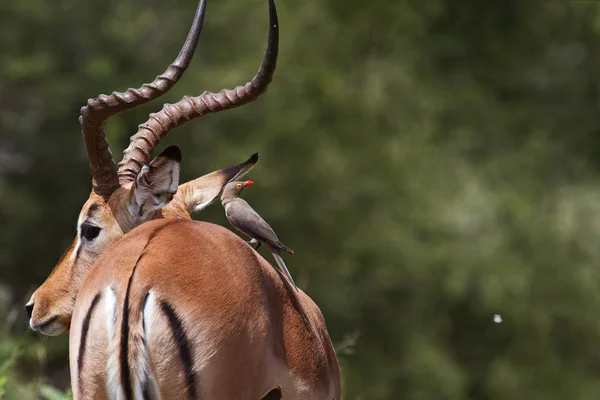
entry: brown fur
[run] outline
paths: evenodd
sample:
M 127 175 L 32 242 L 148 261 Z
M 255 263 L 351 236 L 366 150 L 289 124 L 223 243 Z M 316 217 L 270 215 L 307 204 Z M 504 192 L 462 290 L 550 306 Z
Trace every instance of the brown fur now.
M 103 229 L 103 235 L 93 247 L 79 252 L 79 256 L 75 258 L 77 238 L 65 252 L 47 279 L 33 294 L 29 304 L 35 304 L 31 318 L 31 324 L 43 334 L 55 336 L 68 331 L 74 303 L 82 281 L 88 271 L 104 250 L 120 240 L 126 233 L 147 220 L 164 218 L 191 219 L 189 212 L 199 205 L 207 205 L 219 195 L 221 189 L 236 172 L 226 168 L 208 174 L 179 186 L 177 193 L 167 205 L 142 219 L 129 213 L 129 205 L 132 200 L 132 185 L 128 184 L 116 190 L 110 197 L 98 195 L 92 191 L 79 214 L 79 221 L 89 220 Z M 88 212 L 93 206 L 97 210 L 93 213 Z M 51 319 L 55 321 L 46 326 Z
M 84 246 L 83 239 L 76 238 L 43 285 L 34 292 L 30 304 L 34 305 L 30 323 L 34 329 L 48 335 L 58 335 L 70 329 L 70 363 L 75 399 L 108 399 L 107 387 L 121 386 L 120 351 L 124 304 L 128 282 L 131 277 L 127 325 L 129 330 L 126 356 L 132 385 L 141 390 L 140 383 L 146 379 L 143 361 L 147 358 L 162 398 L 180 398 L 186 387 L 186 370 L 173 335 L 172 323 L 155 307 L 149 332 L 145 332 L 143 324 L 143 301 L 149 289 L 158 300 L 165 300 L 179 317 L 193 355 L 196 392 L 203 399 L 258 399 L 273 388 L 281 387 L 284 399 L 340 399 L 340 380 L 337 362 L 322 315 L 312 300 L 304 292 L 294 290 L 287 281 L 244 241 L 226 229 L 215 225 L 190 221 L 189 210 L 205 207 L 218 195 L 223 185 L 234 177 L 236 170 L 223 169 L 179 186 L 177 193 L 164 207 L 140 218 L 129 213 L 133 189 L 131 185 L 120 187 L 109 198 L 92 193 L 82 208 L 78 222 L 102 227 L 102 234 Z M 116 316 L 112 336 L 108 330 L 108 287 L 112 288 L 116 297 Z M 89 318 L 85 343 L 81 341 L 86 318 Z M 99 300 L 91 312 L 91 305 L 98 294 Z
M 336 358 L 319 309 L 305 293 L 295 290 L 264 259 L 242 240 L 224 228 L 212 224 L 192 221 L 159 220 L 144 224 L 120 241 L 119 245 L 104 253 L 86 277 L 75 307 L 71 336 L 71 360 L 77 359 L 81 325 L 85 312 L 96 293 L 108 286 L 114 287 L 117 297 L 117 314 L 121 310 L 128 281 L 135 266 L 130 295 L 132 319 L 140 318 L 144 298 L 149 290 L 159 299 L 168 301 L 181 317 L 185 331 L 193 345 L 194 362 L 198 367 L 197 392 L 200 398 L 221 399 L 258 399 L 274 387 L 281 386 L 284 399 L 340 399 L 339 374 Z M 162 398 L 180 398 L 185 389 L 182 366 L 166 320 L 159 316 L 147 338 L 153 374 L 158 381 Z M 101 343 L 86 358 L 84 376 L 102 376 L 107 364 L 106 329 L 89 330 L 88 343 Z M 101 383 L 79 389 L 74 385 L 76 398 L 106 398 L 106 390 Z M 202 360 L 200 348 L 214 347 L 216 353 L 208 360 Z M 78 371 L 72 360 L 72 378 L 75 383 Z M 98 313 L 92 321 L 105 320 L 107 316 Z

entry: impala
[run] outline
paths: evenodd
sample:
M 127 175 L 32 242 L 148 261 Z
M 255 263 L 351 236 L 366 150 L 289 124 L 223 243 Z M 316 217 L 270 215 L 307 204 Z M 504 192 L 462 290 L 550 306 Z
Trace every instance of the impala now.
M 226 183 L 246 173 L 257 162 L 257 155 L 238 165 L 215 171 L 192 181 L 179 185 L 181 154 L 177 146 L 168 147 L 149 163 L 152 150 L 172 128 L 190 119 L 249 103 L 265 92 L 275 70 L 278 51 L 278 23 L 274 0 L 269 0 L 270 30 L 265 54 L 257 75 L 245 85 L 215 93 L 205 92 L 197 97 L 186 97 L 174 104 L 167 104 L 139 127 L 117 168 L 112 158 L 104 132 L 104 123 L 108 117 L 156 98 L 168 91 L 179 79 L 190 63 L 201 31 L 206 0 L 200 0 L 189 34 L 176 60 L 149 85 L 91 99 L 81 110 L 80 122 L 92 173 L 92 191 L 79 214 L 77 236 L 47 279 L 33 294 L 26 306 L 32 329 L 47 335 L 59 335 L 70 329 L 69 353 L 72 386 L 75 399 L 299 399 L 340 399 L 340 380 L 338 363 L 320 310 L 304 292 L 295 290 L 285 278 L 243 240 L 223 227 L 191 220 L 190 213 L 204 208 L 217 198 Z

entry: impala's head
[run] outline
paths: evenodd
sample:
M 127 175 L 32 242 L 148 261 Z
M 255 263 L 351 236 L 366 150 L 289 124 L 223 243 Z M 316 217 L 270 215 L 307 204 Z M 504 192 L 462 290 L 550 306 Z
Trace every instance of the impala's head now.
M 102 95 L 92 99 L 81 110 L 80 121 L 92 174 L 92 192 L 82 208 L 77 223 L 77 235 L 46 280 L 33 294 L 26 306 L 31 328 L 47 335 L 58 335 L 68 330 L 75 300 L 85 276 L 102 253 L 117 242 L 129 231 L 146 221 L 159 218 L 190 218 L 189 213 L 205 208 L 217 198 L 226 184 L 248 172 L 258 160 L 258 153 L 243 163 L 218 170 L 186 183 L 179 185 L 181 152 L 177 146 L 169 146 L 149 162 L 153 149 L 172 128 L 195 117 L 236 107 L 254 101 L 264 92 L 271 81 L 276 65 L 278 49 L 278 25 L 274 0 L 269 0 L 270 29 L 267 48 L 259 70 L 251 81 L 232 90 L 224 89 L 218 93 L 206 92 L 197 97 L 185 97 L 176 104 L 166 104 L 160 112 L 151 115 L 149 120 L 139 127 L 117 168 L 110 152 L 103 128 L 108 117 L 150 101 L 165 93 L 176 83 L 188 66 L 195 51 L 202 25 L 206 0 L 200 0 L 190 32 L 177 58 L 161 76 L 137 89 L 130 89 L 123 93 L 114 92 L 110 95 Z

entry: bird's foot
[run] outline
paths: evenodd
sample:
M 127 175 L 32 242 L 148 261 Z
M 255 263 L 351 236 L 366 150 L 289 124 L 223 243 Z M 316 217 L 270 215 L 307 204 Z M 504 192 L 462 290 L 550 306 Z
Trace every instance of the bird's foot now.
M 254 250 L 258 250 L 260 248 L 261 244 L 257 239 L 254 238 L 246 242 L 250 245 L 250 246 L 254 248 Z M 256 247 L 253 246 L 256 245 Z

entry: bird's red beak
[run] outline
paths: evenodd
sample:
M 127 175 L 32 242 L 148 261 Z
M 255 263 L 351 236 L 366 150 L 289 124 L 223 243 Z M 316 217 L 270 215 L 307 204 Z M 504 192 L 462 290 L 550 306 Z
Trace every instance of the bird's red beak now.
M 244 182 L 244 187 L 247 187 L 253 184 L 254 182 L 250 180 Z

